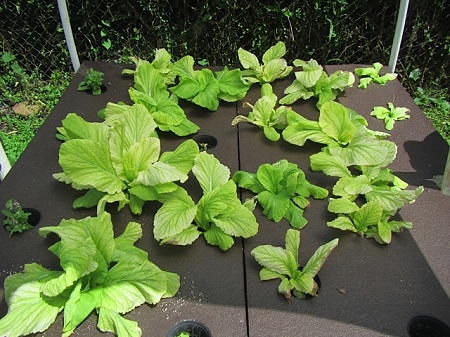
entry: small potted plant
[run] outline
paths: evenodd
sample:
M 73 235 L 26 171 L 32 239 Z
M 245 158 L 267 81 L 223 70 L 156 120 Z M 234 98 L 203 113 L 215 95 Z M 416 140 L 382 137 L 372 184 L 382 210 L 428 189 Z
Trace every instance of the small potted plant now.
M 167 337 L 212 337 L 211 333 L 207 327 L 201 322 L 194 320 L 184 320 L 175 324 L 168 332 Z

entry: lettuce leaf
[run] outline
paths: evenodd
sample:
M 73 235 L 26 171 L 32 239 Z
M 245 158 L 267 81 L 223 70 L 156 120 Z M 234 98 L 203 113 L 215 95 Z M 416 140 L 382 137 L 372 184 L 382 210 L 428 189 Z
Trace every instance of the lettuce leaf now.
M 354 75 L 350 72 L 337 71 L 328 76 L 321 65 L 314 59 L 307 61 L 297 59 L 293 61 L 293 65 L 302 69 L 299 71 L 295 72 L 295 80 L 284 91 L 285 96 L 280 99 L 280 104 L 290 105 L 300 99 L 306 100 L 312 97 L 316 97 L 318 99 L 317 106 L 319 108 L 326 102 L 335 100 L 340 91 L 344 91 L 348 87 L 352 87 L 355 80 Z
M 192 102 L 211 111 L 217 111 L 219 104 L 219 98 L 229 102 L 234 102 L 244 97 L 250 87 L 243 79 L 239 69 L 230 70 L 225 66 L 222 71 L 214 72 L 206 67 L 199 70 L 194 70 L 194 60 L 192 56 L 188 55 L 174 63 L 173 69 L 179 77 L 179 83 L 169 88 L 176 96 Z
M 142 236 L 142 230 L 139 224 L 130 222 L 121 236 L 115 238 L 110 215 L 106 212 L 97 217 L 90 217 L 79 220 L 72 219 L 64 220 L 57 226 L 39 228 L 39 233 L 44 237 L 51 233 L 57 234 L 60 240 L 49 249 L 58 256 L 63 271 L 50 271 L 35 263 L 25 265 L 23 272 L 9 276 L 5 281 L 5 292 L 9 309 L 7 315 L 0 319 L 0 336 L 20 336 L 45 331 L 53 323 L 60 312 L 64 314 L 62 336 L 68 336 L 95 310 L 98 314 L 98 326 L 100 330 L 113 332 L 119 336 L 142 336 L 137 323 L 121 316 L 144 303 L 155 305 L 164 297 L 174 296 L 180 284 L 178 275 L 163 271 L 148 260 L 148 254 L 133 244 Z M 25 314 L 27 319 L 23 320 Z
M 246 203 L 242 204 L 238 197 L 236 184 L 230 179 L 230 170 L 212 155 L 201 151 L 195 158 L 192 171 L 204 193 L 196 205 L 183 187 L 178 187 L 175 191 L 161 195 L 159 199 L 162 205 L 155 215 L 154 228 L 154 237 L 162 244 L 188 245 L 192 243 L 202 234 L 209 245 L 218 245 L 221 250 L 228 250 L 234 243 L 233 237 L 241 237 L 246 238 L 256 235 L 258 228 L 258 224 L 252 210 L 253 203 Z
M 281 79 L 289 75 L 293 68 L 292 66 L 288 66 L 287 61 L 283 57 L 286 53 L 285 43 L 280 41 L 265 52 L 262 57 L 262 65 L 256 56 L 250 52 L 240 48 L 238 50 L 238 57 L 241 64 L 245 70 L 242 73 L 244 79 L 250 83 L 258 83 L 262 84 L 267 83 L 271 83 L 277 79 Z
M 322 199 L 327 197 L 328 193 L 326 189 L 312 184 L 307 181 L 304 173 L 297 165 L 286 160 L 281 160 L 273 164 L 263 164 L 259 166 L 256 173 L 251 173 L 243 171 L 238 171 L 234 174 L 232 179 L 237 183 L 239 187 L 248 189 L 255 193 L 255 197 L 261 205 L 263 209 L 263 214 L 273 221 L 278 222 L 284 217 L 293 227 L 301 229 L 307 224 L 307 220 L 303 216 L 303 208 L 309 205 L 308 197 L 312 197 L 316 199 Z
M 174 181 L 185 181 L 194 163 L 194 158 L 199 151 L 198 146 L 194 140 L 188 140 L 180 144 L 176 151 L 160 154 L 160 141 L 155 132 L 157 126 L 143 105 L 135 104 L 119 114 L 107 115 L 103 125 L 107 129 L 94 127 L 99 130 L 96 136 L 89 134 L 88 138 L 76 138 L 65 141 L 61 146 L 59 154 L 59 163 L 63 170 L 62 174 L 54 174 L 55 178 L 78 189 L 88 189 L 85 195 L 76 199 L 73 207 L 92 207 L 97 205 L 98 214 L 103 213 L 106 203 L 119 202 L 118 210 L 128 204 L 133 214 L 140 214 L 145 201 L 156 200 L 160 193 L 165 193 L 175 190 Z M 76 127 L 90 125 L 86 122 L 80 123 L 77 116 L 77 123 L 65 125 L 69 126 L 68 133 L 76 134 Z M 71 115 L 68 119 L 74 119 L 75 115 Z
M 292 229 L 288 229 L 285 236 L 285 248 L 268 245 L 262 245 L 258 246 L 251 251 L 251 254 L 259 264 L 263 267 L 259 274 L 261 281 L 279 278 L 282 279 L 278 287 L 278 292 L 284 295 L 287 301 L 292 302 L 291 295 L 304 299 L 306 295 L 317 296 L 319 288 L 317 283 L 314 279 L 331 253 L 337 247 L 339 240 L 337 238 L 319 247 L 311 257 L 303 268 L 300 268 L 299 259 L 300 237 L 300 231 Z

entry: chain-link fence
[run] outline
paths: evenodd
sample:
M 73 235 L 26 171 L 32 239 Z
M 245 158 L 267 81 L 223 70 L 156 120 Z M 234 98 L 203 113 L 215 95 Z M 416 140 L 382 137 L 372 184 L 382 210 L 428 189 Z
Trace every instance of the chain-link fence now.
M 142 58 L 150 58 L 156 48 L 166 48 L 176 59 L 188 54 L 211 65 L 238 65 L 237 51 L 240 47 L 260 55 L 278 40 L 286 42 L 289 60 L 314 58 L 323 64 L 388 62 L 395 29 L 399 1 L 339 0 L 270 1 L 236 0 L 108 0 L 85 0 L 81 1 L 68 1 L 68 8 L 80 60 L 91 59 L 124 62 L 128 56 L 135 55 Z M 55 0 L 3 0 L 0 6 L 0 34 L 3 52 L 13 53 L 25 69 L 32 70 L 38 69 L 48 75 L 54 69 L 71 69 L 57 6 Z M 446 0 L 412 0 L 410 6 L 397 70 L 403 75 L 415 68 L 420 68 L 426 80 L 448 80 L 449 67 L 450 39 L 448 24 L 450 17 L 450 3 Z

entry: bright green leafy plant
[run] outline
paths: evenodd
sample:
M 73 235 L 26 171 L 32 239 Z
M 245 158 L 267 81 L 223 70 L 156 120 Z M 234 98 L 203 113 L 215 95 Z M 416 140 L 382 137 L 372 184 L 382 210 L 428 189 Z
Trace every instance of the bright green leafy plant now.
M 13 199 L 9 199 L 6 203 L 4 209 L 2 209 L 2 213 L 5 215 L 5 219 L 3 220 L 3 224 L 8 232 L 9 232 L 10 236 L 15 233 L 21 233 L 34 227 L 30 223 L 29 225 L 28 219 L 31 214 L 30 212 L 25 212 L 18 201 Z
M 393 103 L 389 102 L 388 104 L 388 108 L 382 107 L 375 107 L 371 113 L 371 115 L 379 119 L 384 120 L 385 126 L 387 130 L 392 130 L 394 126 L 395 121 L 405 120 L 410 118 L 409 114 L 408 116 L 409 109 L 404 107 L 394 107 Z
M 327 223 L 328 226 L 357 233 L 368 238 L 373 238 L 381 244 L 387 244 L 391 242 L 393 232 L 398 232 L 404 229 L 412 229 L 412 223 L 408 221 L 396 221 L 391 219 L 399 209 L 409 203 L 413 203 L 423 191 L 423 187 L 418 187 L 414 190 L 405 189 L 409 185 L 393 174 L 391 170 L 385 167 L 396 156 L 396 147 L 394 152 L 389 154 L 389 159 L 379 165 L 355 166 L 350 170 L 341 158 L 322 152 L 311 156 L 311 168 L 315 171 L 323 171 L 325 174 L 339 178 L 333 188 L 333 194 L 336 198 L 330 198 L 328 207 L 329 211 L 338 215 L 336 219 Z
M 284 139 L 288 142 L 295 145 L 303 146 L 307 140 L 326 145 L 322 150 L 333 156 L 339 157 L 346 166 L 359 165 L 378 165 L 385 162 L 396 148 L 394 143 L 383 139 L 389 134 L 374 131 L 367 129 L 367 121 L 360 115 L 337 102 L 330 101 L 325 103 L 321 106 L 318 121 L 309 120 L 291 110 L 287 114 L 288 125 L 284 130 L 282 134 Z
M 218 245 L 223 250 L 229 249 L 234 243 L 233 237 L 241 237 L 246 238 L 256 235 L 258 228 L 258 224 L 252 212 L 255 204 L 250 201 L 242 204 L 237 195 L 237 186 L 230 178 L 230 170 L 212 155 L 201 151 L 195 158 L 192 170 L 204 193 L 196 205 L 185 189 L 179 187 L 174 191 L 161 195 L 158 200 L 163 204 L 156 214 L 154 221 L 154 238 L 164 244 L 187 245 L 192 243 L 202 234 L 209 245 Z
M 84 80 L 80 82 L 78 87 L 78 91 L 90 91 L 94 95 L 100 95 L 102 92 L 103 79 L 104 73 L 99 71 L 97 71 L 92 68 L 90 68 L 86 74 Z
M 134 87 L 129 89 L 129 94 L 132 101 L 143 105 L 147 110 L 161 131 L 171 131 L 179 136 L 185 136 L 197 132 L 199 128 L 196 124 L 188 120 L 183 110 L 179 105 L 177 96 L 171 94 L 168 90 L 166 82 L 170 73 L 165 78 L 161 72 L 161 69 L 155 68 L 154 62 L 152 64 L 147 61 L 141 61 L 138 65 L 134 73 Z M 120 112 L 120 110 L 113 109 L 114 104 L 108 104 L 104 114 Z
M 10 311 L 0 320 L 0 336 L 16 337 L 44 331 L 53 324 L 59 313 L 63 312 L 64 317 L 63 322 L 62 336 L 69 336 L 94 310 L 98 316 L 97 326 L 101 331 L 110 332 L 123 337 L 140 337 L 142 333 L 136 322 L 122 316 L 144 303 L 152 305 L 158 303 L 161 299 L 174 296 L 180 286 L 179 275 L 164 271 L 148 260 L 148 254 L 133 244 L 142 236 L 142 229 L 138 223 L 130 222 L 121 235 L 115 238 L 111 216 L 106 212 L 97 217 L 90 217 L 79 220 L 72 219 L 64 220 L 57 226 L 39 228 L 39 234 L 44 237 L 54 232 L 61 239 L 48 249 L 59 258 L 62 271 L 49 270 L 36 263 L 26 264 L 22 272 L 7 277 L 5 281 L 5 299 Z
M 259 275 L 261 281 L 270 280 L 280 278 L 281 282 L 278 287 L 278 292 L 284 295 L 288 302 L 292 302 L 292 295 L 298 298 L 303 299 L 309 296 L 318 296 L 319 287 L 315 279 L 314 279 L 328 257 L 338 244 L 339 239 L 337 238 L 319 247 L 303 268 L 300 268 L 299 259 L 300 235 L 300 231 L 292 229 L 288 229 L 285 238 L 285 248 L 268 245 L 262 245 L 255 248 L 250 253 L 263 268 L 260 270 Z
M 379 74 L 383 66 L 380 62 L 376 62 L 371 67 L 355 68 L 354 73 L 361 78 L 359 83 L 358 88 L 366 89 L 370 83 L 374 82 L 381 85 L 384 85 L 393 80 L 397 78 L 397 73 L 387 73 L 383 75 Z
M 154 60 L 150 63 L 153 68 L 157 69 L 159 73 L 164 77 L 164 81 L 167 85 L 171 85 L 175 83 L 176 74 L 173 70 L 173 64 L 171 61 L 171 56 L 165 48 L 155 50 L 155 55 Z M 147 62 L 147 61 L 140 59 L 136 57 L 130 57 L 130 60 L 134 62 L 136 66 L 136 69 Z M 131 69 L 124 69 L 121 73 L 126 74 L 134 75 L 137 70 Z
M 255 106 L 247 102 L 244 102 L 244 106 L 249 107 L 253 110 L 248 113 L 248 116 L 239 115 L 232 120 L 232 125 L 236 125 L 240 122 L 248 122 L 257 126 L 263 130 L 265 136 L 272 141 L 277 141 L 280 137 L 280 131 L 286 127 L 286 112 L 292 108 L 281 106 L 275 109 L 277 102 L 277 96 L 273 93 L 272 86 L 268 83 L 264 83 L 261 88 L 261 98 L 256 101 Z
M 278 222 L 283 218 L 287 219 L 292 226 L 299 229 L 303 228 L 307 224 L 307 220 L 303 216 L 304 210 L 310 203 L 308 199 L 311 196 L 316 199 L 322 199 L 328 197 L 328 191 L 321 187 L 312 184 L 307 181 L 304 173 L 297 165 L 286 160 L 281 160 L 273 164 L 264 164 L 259 167 L 256 173 L 251 173 L 243 171 L 237 171 L 233 176 L 233 180 L 242 188 L 248 189 L 257 194 L 255 197 L 261 205 L 263 209 L 263 213 L 271 220 Z
M 110 116 L 102 123 L 93 123 L 87 122 L 75 114 L 69 114 L 63 121 L 63 126 L 59 128 L 60 136 L 65 142 L 61 145 L 59 153 L 59 163 L 64 172 L 52 175 L 58 180 L 66 183 L 79 190 L 89 190 L 86 194 L 74 201 L 74 208 L 83 207 L 87 208 L 97 206 L 97 214 L 103 213 L 106 203 L 119 202 L 118 210 L 128 204 L 133 214 L 140 214 L 145 201 L 157 200 L 160 194 L 176 190 L 177 186 L 174 182 L 187 180 L 195 157 L 199 150 L 195 140 L 184 141 L 172 152 L 166 152 L 160 155 L 160 141 L 155 132 L 156 125 L 144 106 L 136 104 L 126 109 L 123 113 Z
M 287 95 L 280 99 L 280 104 L 291 104 L 300 99 L 306 100 L 312 97 L 318 98 L 317 107 L 320 108 L 320 106 L 326 102 L 335 100 L 340 90 L 343 91 L 348 87 L 352 87 L 355 80 L 354 75 L 350 72 L 344 72 L 339 70 L 328 76 L 321 65 L 314 59 L 307 61 L 297 59 L 293 61 L 294 66 L 301 68 L 303 70 L 295 72 L 295 79 L 292 84 L 285 89 L 284 94 Z
M 243 80 L 240 69 L 229 70 L 226 66 L 222 71 L 214 72 L 206 67 L 199 70 L 194 70 L 194 60 L 192 56 L 188 55 L 173 63 L 173 70 L 179 77 L 179 83 L 175 86 L 168 88 L 177 96 L 192 102 L 211 111 L 217 111 L 219 104 L 219 100 L 223 100 L 229 102 L 234 102 L 244 97 L 250 86 Z
M 238 50 L 238 57 L 241 64 L 245 70 L 242 71 L 242 75 L 247 82 L 251 83 L 258 83 L 262 84 L 266 83 L 270 83 L 278 79 L 284 78 L 290 74 L 293 68 L 292 66 L 288 66 L 287 61 L 283 58 L 286 53 L 286 48 L 284 43 L 280 41 L 265 52 L 262 57 L 262 65 L 256 56 L 250 52 L 240 48 Z

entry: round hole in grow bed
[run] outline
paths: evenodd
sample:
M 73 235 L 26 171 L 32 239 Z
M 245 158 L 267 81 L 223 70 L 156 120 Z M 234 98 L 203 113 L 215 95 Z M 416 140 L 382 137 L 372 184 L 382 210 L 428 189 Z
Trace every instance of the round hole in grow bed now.
M 177 337 L 184 332 L 185 333 L 189 333 L 189 336 L 202 337 L 210 337 L 212 336 L 208 328 L 201 322 L 194 320 L 184 320 L 177 323 L 173 326 L 171 328 L 167 333 L 167 337 Z
M 39 211 L 33 208 L 23 208 L 23 211 L 29 213 L 31 213 L 28 218 L 28 223 L 33 226 L 36 226 L 39 222 L 41 218 L 41 215 Z
M 410 337 L 450 337 L 450 328 L 445 324 L 439 320 L 433 317 L 429 316 L 418 316 L 411 319 L 408 324 L 408 333 Z
M 209 149 L 213 148 L 218 145 L 217 144 L 218 142 L 216 138 L 212 136 L 208 135 L 200 135 L 193 138 L 193 140 L 198 144 L 201 151 L 205 151 Z

